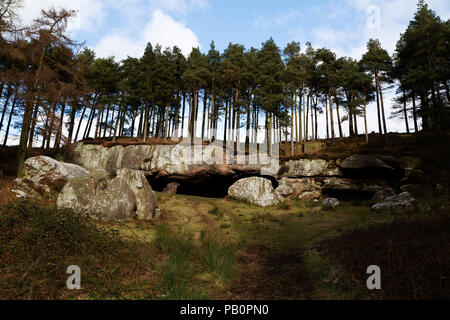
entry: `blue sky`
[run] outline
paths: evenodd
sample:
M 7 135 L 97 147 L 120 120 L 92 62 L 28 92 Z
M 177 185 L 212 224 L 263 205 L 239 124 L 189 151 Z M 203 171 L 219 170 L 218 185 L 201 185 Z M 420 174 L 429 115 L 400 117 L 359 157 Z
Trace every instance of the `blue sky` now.
M 310 41 L 317 47 L 325 46 L 336 51 L 340 55 L 347 55 L 357 58 L 364 52 L 365 44 L 370 37 L 380 38 L 383 45 L 390 51 L 394 49 L 400 33 L 405 29 L 416 8 L 416 0 L 320 0 L 316 1 L 288 0 L 272 1 L 260 0 L 125 0 L 25 0 L 24 17 L 25 22 L 30 21 L 38 14 L 40 9 L 53 5 L 57 7 L 62 6 L 78 10 L 78 16 L 70 25 L 71 34 L 79 41 L 85 41 L 88 46 L 96 50 L 100 56 L 114 55 L 120 60 L 128 55 L 135 56 L 141 55 L 147 42 L 160 42 L 163 46 L 177 44 L 187 53 L 191 46 L 200 46 L 203 51 L 207 50 L 212 39 L 219 50 L 225 49 L 229 42 L 239 43 L 248 47 L 260 47 L 261 43 L 272 36 L 281 48 L 293 40 L 303 43 Z M 442 17 L 448 19 L 450 15 L 450 2 L 446 0 L 428 0 L 429 5 Z M 367 20 L 376 17 L 377 12 L 372 9 L 379 10 L 379 27 L 368 29 Z M 372 7 L 371 13 L 366 11 Z
M 392 54 L 401 32 L 405 30 L 416 10 L 417 0 L 321 0 L 314 1 L 292 0 L 267 1 L 263 0 L 92 0 L 24 0 L 25 5 L 20 15 L 24 23 L 29 23 L 38 16 L 40 10 L 52 6 L 78 10 L 78 16 L 69 24 L 69 31 L 73 38 L 95 50 L 99 57 L 115 56 L 119 60 L 128 56 L 141 57 L 147 42 L 160 43 L 163 47 L 177 45 L 188 55 L 193 46 L 200 46 L 205 53 L 209 48 L 210 42 L 214 40 L 219 50 L 224 50 L 230 42 L 244 44 L 247 48 L 254 47 L 259 48 L 262 42 L 272 37 L 281 49 L 291 40 L 300 41 L 303 46 L 306 41 L 311 41 L 314 47 L 326 47 L 333 50 L 339 56 L 348 56 L 359 59 L 365 51 L 365 45 L 370 38 L 378 38 L 386 49 Z M 427 0 L 428 5 L 444 19 L 450 19 L 450 0 Z M 369 131 L 377 130 L 376 107 L 372 104 L 368 109 Z M 388 126 L 391 131 L 405 131 L 404 120 L 388 119 Z M 393 90 L 386 90 L 385 98 L 387 113 L 389 115 L 394 94 Z M 359 127 L 363 128 L 362 118 L 358 120 Z M 322 125 L 320 136 L 325 136 Z

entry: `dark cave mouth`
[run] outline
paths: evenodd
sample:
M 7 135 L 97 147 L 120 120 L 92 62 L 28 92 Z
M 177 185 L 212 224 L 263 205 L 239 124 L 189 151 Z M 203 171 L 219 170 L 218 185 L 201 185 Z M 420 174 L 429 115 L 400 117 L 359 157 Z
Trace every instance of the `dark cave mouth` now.
M 175 183 L 180 184 L 176 190 L 176 194 L 194 196 L 209 198 L 225 198 L 228 194 L 229 187 L 239 180 L 245 178 L 252 177 L 256 175 L 247 175 L 243 174 L 241 175 L 226 176 L 220 175 L 211 175 L 189 178 L 190 179 L 182 178 L 159 177 L 151 176 L 147 176 L 147 179 L 152 187 L 153 190 L 157 192 L 164 192 L 164 189 L 171 183 Z M 270 180 L 274 188 L 278 188 L 278 182 L 274 177 L 266 176 L 259 176 Z

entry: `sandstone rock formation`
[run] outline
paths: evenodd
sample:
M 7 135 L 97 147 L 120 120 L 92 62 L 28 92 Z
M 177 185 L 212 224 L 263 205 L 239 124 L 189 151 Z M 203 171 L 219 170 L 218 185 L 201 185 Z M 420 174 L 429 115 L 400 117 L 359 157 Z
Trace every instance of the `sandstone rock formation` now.
M 319 159 L 317 160 L 303 159 L 298 160 L 291 160 L 287 162 L 282 170 L 284 171 L 282 175 L 284 177 L 288 177 L 292 178 L 297 177 L 311 177 L 318 176 L 324 173 L 328 166 L 327 161 Z
M 223 146 L 210 145 L 206 146 L 193 146 L 180 144 L 172 145 L 137 145 L 108 147 L 83 143 L 77 143 L 75 150 L 75 162 L 90 170 L 99 169 L 105 170 L 113 174 L 122 169 L 129 169 L 142 171 L 147 178 L 151 179 L 159 186 L 169 184 L 170 188 L 166 188 L 165 192 L 175 192 L 175 186 L 169 183 L 192 184 L 209 183 L 219 177 L 225 177 L 230 181 L 253 176 L 259 176 L 269 165 L 268 161 L 257 164 L 223 164 Z M 289 198 L 293 199 L 316 200 L 323 194 L 335 195 L 343 192 L 347 196 L 363 196 L 369 199 L 377 192 L 388 187 L 416 183 L 409 180 L 398 183 L 404 176 L 404 172 L 410 176 L 414 176 L 421 170 L 411 169 L 421 167 L 421 159 L 409 157 L 395 157 L 387 155 L 353 155 L 342 160 L 330 161 L 319 159 L 307 159 L 291 160 L 285 163 L 280 163 L 280 169 L 272 175 L 278 180 L 277 194 L 284 200 Z
M 374 169 L 378 169 L 390 171 L 393 171 L 395 168 L 389 165 L 378 156 L 376 155 L 353 155 L 340 162 L 340 168 L 346 170 L 351 170 Z
M 38 156 L 30 158 L 25 161 L 24 170 L 25 173 L 23 178 L 19 178 L 14 181 L 16 185 L 30 192 L 47 193 L 60 191 L 69 179 L 76 177 L 86 176 L 89 172 L 82 167 L 74 164 L 61 162 L 46 156 Z
M 283 199 L 300 199 L 304 200 L 309 201 L 320 198 L 321 194 L 321 186 L 317 183 L 315 179 L 311 178 L 303 178 L 297 179 L 287 178 L 283 178 L 277 182 L 279 182 L 279 186 L 276 190 L 277 194 Z
M 229 196 L 233 197 L 235 199 L 249 202 L 249 203 L 264 207 L 267 206 L 273 206 L 279 204 L 282 200 L 275 191 L 272 185 L 271 181 L 265 178 L 257 177 L 252 177 L 239 180 L 230 187 L 228 191 Z
M 322 181 L 324 182 L 323 189 L 325 190 L 342 191 L 346 191 L 366 193 L 374 193 L 378 191 L 383 188 L 368 180 L 361 180 L 345 178 L 332 177 L 330 178 L 326 178 Z
M 218 146 L 213 146 L 193 147 L 180 144 L 174 145 L 145 145 L 117 146 L 109 148 L 99 145 L 94 145 L 81 143 L 77 143 L 75 150 L 75 156 L 74 161 L 89 170 L 101 169 L 110 172 L 114 172 L 120 169 L 131 169 L 144 171 L 146 175 L 151 175 L 161 177 L 171 177 L 178 180 L 188 179 L 201 176 L 216 175 L 230 176 L 245 172 L 246 174 L 261 175 L 261 170 L 270 167 L 270 163 L 250 164 L 223 164 L 223 148 Z
M 126 181 L 120 177 L 110 178 L 106 173 L 104 174 L 100 171 L 94 171 L 87 176 L 83 176 L 70 179 L 64 187 L 58 197 L 57 202 L 58 208 L 70 208 L 78 211 L 90 213 L 95 217 L 106 221 L 131 219 L 136 217 L 136 196 Z
M 142 171 L 127 169 L 121 169 L 117 171 L 117 177 L 122 178 L 126 182 L 133 192 L 135 196 L 136 200 L 136 212 L 138 219 L 143 220 L 149 220 L 155 218 L 158 212 L 156 211 L 158 204 L 157 198 L 155 193 L 152 189 L 145 176 Z

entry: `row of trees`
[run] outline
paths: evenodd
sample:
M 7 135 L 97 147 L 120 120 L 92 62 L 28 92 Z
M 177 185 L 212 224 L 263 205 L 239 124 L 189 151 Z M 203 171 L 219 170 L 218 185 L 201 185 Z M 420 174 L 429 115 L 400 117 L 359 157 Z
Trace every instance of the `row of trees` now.
M 367 51 L 359 62 L 350 58 L 339 58 L 327 48 L 314 49 L 309 42 L 303 52 L 298 42 L 289 43 L 282 52 L 272 39 L 263 43 L 261 49 L 247 49 L 242 45 L 230 43 L 227 49 L 222 53 L 215 49 L 214 41 L 205 55 L 196 47 L 186 58 L 177 47 L 165 49 L 148 44 L 141 58 L 128 58 L 118 63 L 112 58 L 96 58 L 94 52 L 75 43 L 66 36 L 67 21 L 75 14 L 71 11 L 51 9 L 42 13 L 32 26 L 23 27 L 18 24 L 17 12 L 22 0 L 0 0 L 0 91 L 2 95 L 0 130 L 5 130 L 3 144 L 7 143 L 11 125 L 21 132 L 18 160 L 20 174 L 28 151 L 38 136 L 42 142 L 41 149 L 58 148 L 80 139 L 110 137 L 114 140 L 121 136 L 138 137 L 145 141 L 151 138 L 166 140 L 172 137 L 198 137 L 207 141 L 222 140 L 226 143 L 241 140 L 239 128 L 245 128 L 245 142 L 256 142 L 261 129 L 269 146 L 274 142 L 289 142 L 294 155 L 294 142 L 300 142 L 305 149 L 309 139 L 318 139 L 318 126 L 325 125 L 327 140 L 345 136 L 342 123 L 348 120 L 348 136 L 358 135 L 358 117 L 364 117 L 364 130 L 368 143 L 367 116 L 367 104 L 376 100 L 379 132 L 387 137 L 384 89 L 398 83 L 397 108 L 393 116 L 403 117 L 409 133 L 409 119 L 413 119 L 415 133 L 419 130 L 419 120 L 425 130 L 443 131 L 448 128 L 449 88 L 449 21 L 443 22 L 427 6 L 423 1 L 419 1 L 417 13 L 398 43 L 396 53 L 391 57 L 378 40 L 370 40 L 367 45 Z M 325 114 L 326 123 L 319 124 L 318 114 Z M 64 125 L 69 133 L 63 136 Z

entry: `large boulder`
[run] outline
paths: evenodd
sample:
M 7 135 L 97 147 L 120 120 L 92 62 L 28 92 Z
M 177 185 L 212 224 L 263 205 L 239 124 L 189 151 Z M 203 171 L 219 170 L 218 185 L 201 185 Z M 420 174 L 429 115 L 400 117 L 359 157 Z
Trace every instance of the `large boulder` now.
M 419 208 L 415 199 L 411 194 L 407 192 L 402 192 L 404 193 L 387 198 L 381 202 L 378 203 L 371 207 L 371 210 L 376 213 L 398 214 L 407 213 L 413 213 L 418 212 Z
M 279 185 L 275 192 L 283 199 L 300 199 L 304 200 L 309 201 L 320 198 L 321 194 L 321 186 L 312 178 L 290 179 L 292 178 L 283 178 L 278 181 Z
M 282 176 L 285 177 L 292 177 L 290 178 L 299 177 L 312 177 L 321 175 L 327 168 L 327 163 L 325 160 L 317 159 L 301 159 L 299 160 L 291 160 L 285 164 L 285 167 L 281 169 L 283 171 Z
M 252 204 L 264 207 L 269 206 L 273 206 L 278 204 L 282 201 L 274 189 L 271 181 L 265 178 L 257 177 L 252 177 L 239 180 L 231 186 L 228 190 L 228 195 L 235 199 L 239 200 L 246 201 Z
M 157 210 L 158 204 L 157 197 L 151 186 L 145 176 L 141 171 L 129 169 L 121 169 L 117 171 L 117 176 L 125 181 L 134 193 L 136 200 L 136 212 L 138 219 L 143 220 L 149 220 L 155 218 L 157 214 Z
M 78 211 L 90 213 L 95 217 L 106 221 L 125 220 L 131 219 L 136 217 L 136 197 L 133 191 L 125 180 L 119 177 L 112 178 L 105 172 L 99 171 L 95 171 L 86 176 L 78 177 L 70 179 L 64 187 L 58 197 L 57 202 L 58 208 L 70 208 Z
M 16 179 L 15 182 L 18 186 L 23 188 L 31 192 L 35 191 L 41 193 L 59 192 L 67 182 L 71 178 L 84 176 L 88 175 L 88 171 L 82 167 L 74 164 L 61 162 L 46 156 L 38 156 L 27 159 L 24 164 L 24 177 Z
M 338 199 L 334 198 L 327 198 L 322 201 L 322 207 L 326 209 L 332 209 L 336 208 L 341 205 L 340 201 Z

